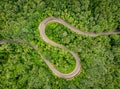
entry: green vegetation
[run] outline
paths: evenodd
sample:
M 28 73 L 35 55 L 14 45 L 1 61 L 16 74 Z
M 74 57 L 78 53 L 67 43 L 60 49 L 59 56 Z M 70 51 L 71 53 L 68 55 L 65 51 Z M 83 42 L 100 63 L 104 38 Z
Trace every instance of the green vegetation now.
M 94 38 L 87 36 L 77 34 L 73 32 L 69 29 L 60 24 L 56 23 L 51 23 L 47 25 L 46 29 L 46 33 L 50 39 L 54 40 L 54 41 L 63 45 L 77 53 L 79 56 L 81 61 L 82 69 L 81 73 L 73 79 L 69 80 L 62 79 L 55 76 L 44 62 L 39 54 L 39 52 L 43 52 L 47 59 L 50 60 L 53 65 L 60 71 L 64 73 L 68 73 L 74 69 L 75 63 L 74 58 L 67 52 L 58 48 L 52 46 L 44 42 L 41 38 L 39 34 L 38 27 L 39 23 L 47 17 L 52 16 L 60 18 L 64 20 L 77 28 L 82 29 L 80 30 L 91 32 L 95 32 L 99 33 L 105 31 L 112 31 L 116 29 L 120 29 L 120 10 L 119 8 L 120 4 L 120 0 L 0 0 L 0 40 L 11 39 L 19 39 L 38 45 L 39 51 L 37 52 L 32 48 L 24 44 L 10 43 L 5 44 L 0 46 L 0 89 L 120 89 L 120 35 L 101 36 Z

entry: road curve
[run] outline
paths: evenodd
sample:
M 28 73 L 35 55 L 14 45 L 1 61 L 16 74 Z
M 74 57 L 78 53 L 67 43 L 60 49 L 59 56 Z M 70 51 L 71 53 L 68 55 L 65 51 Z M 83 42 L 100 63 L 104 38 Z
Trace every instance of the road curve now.
M 66 79 L 71 78 L 78 74 L 80 71 L 81 67 L 80 63 L 80 59 L 78 55 L 72 51 L 71 51 L 64 46 L 60 45 L 61 44 L 56 43 L 48 38 L 45 33 L 45 28 L 48 23 L 53 22 L 57 22 L 65 25 L 66 24 L 62 22 L 62 20 L 54 18 L 55 17 L 50 17 L 41 22 L 39 26 L 39 30 L 40 34 L 44 41 L 52 45 L 53 46 L 58 47 L 62 49 L 67 50 L 72 56 L 73 54 L 73 58 L 74 57 L 76 62 L 76 66 L 75 69 L 71 72 L 67 74 L 64 74 L 55 69 L 47 59 L 43 56 L 42 56 L 45 62 L 55 75 L 59 77 L 64 78 Z M 70 27 L 69 25 L 68 27 Z
M 48 38 L 45 33 L 45 29 L 47 24 L 53 22 L 57 22 L 61 24 L 62 24 L 70 29 L 75 32 L 79 34 L 86 35 L 93 37 L 104 35 L 116 34 L 120 34 L 120 31 L 114 32 L 116 31 L 110 32 L 104 32 L 99 34 L 87 32 L 82 31 L 72 26 L 63 20 L 59 18 L 51 17 L 49 17 L 47 18 L 40 23 L 39 28 L 40 35 L 44 41 L 52 45 L 53 46 L 58 47 L 67 51 L 75 58 L 76 64 L 76 65 L 73 71 L 67 74 L 62 73 L 55 69 L 54 66 L 52 66 L 50 62 L 41 54 L 43 53 L 40 53 L 40 54 L 42 58 L 45 62 L 55 75 L 61 78 L 63 78 L 67 79 L 72 78 L 78 74 L 81 70 L 80 59 L 78 55 L 74 52 L 68 49 L 64 46 L 60 44 L 56 43 Z M 15 40 L 11 39 L 9 40 L 0 40 L 0 44 L 9 43 L 14 43 L 12 42 L 27 44 L 29 46 L 33 47 L 36 51 L 38 50 L 37 46 L 27 42 L 20 40 Z
M 72 56 L 73 54 L 73 58 L 74 57 L 76 62 L 76 66 L 74 70 L 71 72 L 67 74 L 64 74 L 55 69 L 48 60 L 44 57 L 43 58 L 45 62 L 55 75 L 59 77 L 64 78 L 66 79 L 71 78 L 78 74 L 80 71 L 81 70 L 80 59 L 78 55 L 72 51 L 71 51 L 64 46 L 57 43 L 56 43 L 48 38 L 45 33 L 45 29 L 47 24 L 53 22 L 57 22 L 64 25 L 65 26 L 75 32 L 79 34 L 87 35 L 90 36 L 94 37 L 102 35 L 118 34 L 120 34 L 120 32 L 104 32 L 99 34 L 87 32 L 84 32 L 72 26 L 63 20 L 58 18 L 53 17 L 49 17 L 47 18 L 40 23 L 39 27 L 39 31 L 41 36 L 44 41 L 52 45 L 53 46 L 58 47 L 62 49 L 67 50 Z

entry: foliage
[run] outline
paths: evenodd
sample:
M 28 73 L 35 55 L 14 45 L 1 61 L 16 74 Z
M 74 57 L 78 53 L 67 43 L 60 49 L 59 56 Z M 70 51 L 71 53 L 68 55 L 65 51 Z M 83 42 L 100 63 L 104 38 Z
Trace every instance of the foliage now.
M 120 87 L 120 35 L 115 35 L 95 37 L 95 38 L 78 34 L 73 32 L 69 29 L 60 24 L 56 23 L 51 23 L 47 25 L 46 29 L 46 33 L 48 37 L 56 42 L 61 44 L 72 50 L 78 54 L 80 58 L 82 67 L 81 73 L 73 79 L 69 80 L 62 79 L 55 76 L 44 62 L 39 54 L 41 51 L 49 61 L 50 60 L 53 65 L 60 71 L 64 73 L 68 73 L 74 69 L 75 63 L 74 59 L 68 52 L 52 46 L 46 43 L 41 39 L 39 34 L 38 27 L 39 23 L 47 17 L 52 16 L 62 19 L 71 24 L 77 28 L 83 30 L 83 31 L 94 32 L 100 33 L 106 31 L 112 31 L 116 29 L 120 29 L 120 11 L 119 6 L 120 0 L 0 0 L 0 40 L 9 39 L 20 39 L 37 45 L 39 49 L 37 53 L 33 48 L 31 48 L 24 44 L 10 43 L 5 44 L 0 46 L 0 89 L 119 89 Z

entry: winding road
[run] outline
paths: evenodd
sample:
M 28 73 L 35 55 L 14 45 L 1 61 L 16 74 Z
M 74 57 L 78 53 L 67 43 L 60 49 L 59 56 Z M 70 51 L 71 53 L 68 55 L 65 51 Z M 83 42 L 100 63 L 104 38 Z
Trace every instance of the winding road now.
M 45 19 L 40 23 L 39 28 L 40 35 L 44 41 L 52 45 L 53 46 L 58 47 L 67 51 L 75 58 L 76 64 L 76 65 L 73 71 L 67 74 L 62 73 L 60 72 L 52 65 L 51 64 L 42 54 L 40 54 L 42 58 L 44 61 L 55 75 L 61 78 L 63 78 L 67 79 L 72 78 L 78 74 L 81 70 L 80 59 L 78 55 L 79 54 L 77 54 L 74 52 L 70 50 L 64 46 L 60 44 L 56 43 L 48 38 L 45 33 L 45 29 L 47 24 L 52 22 L 56 22 L 62 24 L 73 31 L 79 34 L 86 35 L 93 37 L 95 37 L 103 35 L 118 34 L 120 34 L 120 31 L 116 32 L 115 31 L 111 32 L 104 32 L 99 34 L 87 32 L 82 31 L 72 26 L 63 20 L 59 18 L 51 17 L 49 17 Z M 21 40 L 1 40 L 0 43 L 1 44 L 8 42 L 11 42 L 24 43 L 30 46 L 31 46 L 36 50 L 37 50 L 37 46 L 31 44 L 27 42 L 25 42 Z

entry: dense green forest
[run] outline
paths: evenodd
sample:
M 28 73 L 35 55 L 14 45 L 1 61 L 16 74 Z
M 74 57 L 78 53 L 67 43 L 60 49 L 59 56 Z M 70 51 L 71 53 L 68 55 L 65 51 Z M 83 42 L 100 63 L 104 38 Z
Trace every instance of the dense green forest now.
M 39 54 L 41 51 L 45 56 L 60 72 L 67 73 L 71 72 L 75 66 L 75 62 L 74 57 L 69 54 L 68 52 L 48 44 L 43 41 L 39 34 L 38 26 L 42 20 L 48 17 L 53 16 L 64 20 L 77 28 L 87 32 L 93 32 L 100 33 L 105 31 L 109 32 L 120 28 L 120 0 L 0 0 L 0 40 L 18 39 L 26 41 L 30 43 L 38 46 L 39 50 L 37 51 L 25 44 L 11 43 L 7 43 L 3 45 L 0 45 L 0 89 L 120 89 L 120 35 L 112 35 L 95 37 L 91 37 L 83 35 L 79 35 L 72 31 L 66 27 L 58 23 L 51 23 L 47 25 L 46 29 L 46 33 L 49 38 L 56 42 L 61 44 L 65 46 L 79 55 L 82 67 L 80 74 L 76 76 L 72 79 L 65 79 L 59 78 L 52 73 Z

